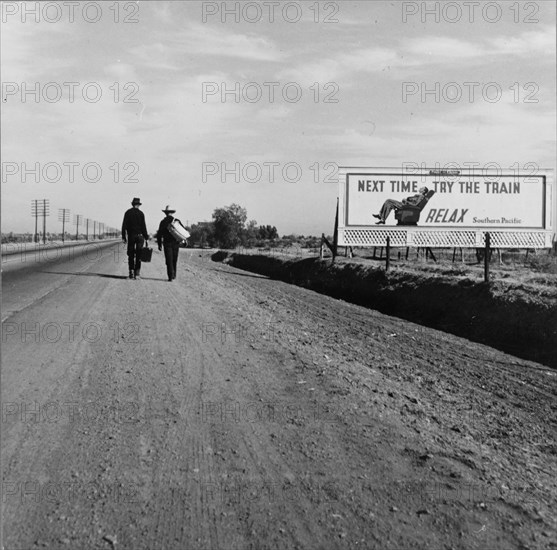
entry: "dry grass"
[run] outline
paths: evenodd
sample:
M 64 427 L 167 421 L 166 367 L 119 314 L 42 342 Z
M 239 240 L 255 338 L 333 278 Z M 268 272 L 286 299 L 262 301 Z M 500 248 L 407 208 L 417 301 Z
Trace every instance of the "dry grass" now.
M 502 292 L 511 290 L 536 297 L 557 299 L 557 255 L 543 251 L 506 251 L 494 252 L 490 264 L 490 281 L 498 283 Z M 459 249 L 454 255 L 453 249 L 433 249 L 437 262 L 426 257 L 424 249 L 419 250 L 411 249 L 406 260 L 406 248 L 392 248 L 391 253 L 391 269 L 393 273 L 465 280 L 476 283 L 482 281 L 484 276 L 483 260 L 479 263 L 475 249 L 466 249 L 462 251 L 462 257 Z M 376 254 L 374 259 L 374 248 L 355 248 L 353 258 L 344 258 L 344 247 L 340 247 L 336 262 L 337 264 L 356 263 L 368 267 L 382 268 L 385 264 L 385 251 L 378 246 L 375 250 Z M 318 250 L 311 250 L 294 247 L 289 249 L 242 249 L 241 253 L 261 255 L 291 260 L 318 256 Z
M 507 285 L 527 287 L 537 295 L 541 293 L 557 296 L 557 256 L 546 251 L 528 254 L 524 252 L 502 252 L 500 260 L 497 254 L 493 254 L 489 267 L 491 281 L 506 283 Z M 482 280 L 484 275 L 484 263 L 478 263 L 474 250 L 466 251 L 463 262 L 458 251 L 454 263 L 452 260 L 453 250 L 433 250 L 437 260 L 427 259 L 422 252 L 418 258 L 415 251 L 409 255 L 408 261 L 405 259 L 406 249 L 393 249 L 391 253 L 391 269 L 404 272 L 429 275 L 433 277 L 450 277 L 470 279 L 474 281 Z M 381 266 L 385 264 L 385 258 L 379 259 L 379 248 L 375 260 L 369 249 L 357 249 L 353 258 L 338 257 L 336 261 L 341 262 L 354 262 L 369 265 Z

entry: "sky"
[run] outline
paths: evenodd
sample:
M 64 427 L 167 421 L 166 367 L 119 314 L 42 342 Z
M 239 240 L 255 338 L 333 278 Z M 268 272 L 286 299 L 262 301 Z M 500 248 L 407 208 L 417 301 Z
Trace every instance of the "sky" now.
M 47 198 L 51 202 L 47 230 L 61 231 L 57 210 L 65 207 L 75 214 L 118 228 L 133 197 L 141 198 L 149 232 L 154 233 L 163 215 L 161 210 L 169 203 L 183 222 L 209 221 L 215 208 L 237 203 L 247 209 L 248 219 L 276 226 L 280 234 L 332 234 L 338 186 L 335 166 L 400 167 L 409 163 L 430 167 L 474 163 L 479 166 L 556 168 L 556 2 L 492 2 L 486 11 L 483 2 L 471 12 L 470 2 L 413 2 L 387 1 L 213 2 L 143 1 L 135 2 L 92 2 L 87 10 L 63 2 L 27 3 L 2 2 L 1 45 L 1 81 L 2 232 L 32 232 L 31 200 Z

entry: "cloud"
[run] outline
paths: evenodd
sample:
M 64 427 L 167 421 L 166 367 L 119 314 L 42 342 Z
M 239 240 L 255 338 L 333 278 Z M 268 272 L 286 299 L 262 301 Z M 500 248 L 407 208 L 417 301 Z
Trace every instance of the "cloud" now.
M 137 72 L 134 65 L 127 63 L 121 63 L 119 60 L 115 63 L 110 63 L 104 67 L 104 73 L 109 77 L 116 79 L 120 82 L 137 82 L 138 79 Z
M 542 57 L 537 60 L 551 62 L 552 58 L 548 54 L 555 51 L 556 41 L 555 28 L 550 26 L 542 26 L 539 30 L 524 32 L 517 36 L 501 36 L 488 39 L 487 41 L 493 52 L 499 55 L 505 55 L 523 57 L 530 57 L 540 53 Z
M 145 43 L 129 48 L 128 53 L 133 58 L 136 65 L 142 68 L 155 71 L 161 74 L 172 73 L 185 69 L 183 56 L 178 56 L 179 50 L 159 41 L 149 43 Z M 174 77 L 173 74 L 166 77 Z M 177 58 L 182 57 L 182 59 Z
M 225 32 L 221 29 L 215 29 L 206 25 L 192 24 L 186 34 L 186 46 L 189 50 L 204 55 L 213 55 L 261 61 L 269 61 L 274 62 L 283 60 L 284 56 L 276 45 L 267 38 L 253 34 L 241 34 L 230 32 Z
M 212 56 L 259 61 L 276 62 L 284 60 L 285 56 L 274 42 L 268 38 L 252 33 L 236 33 L 221 27 L 217 29 L 206 25 L 190 22 L 186 28 L 182 28 L 171 31 L 166 30 L 153 33 L 155 40 L 152 44 L 144 44 L 142 49 L 135 48 L 135 52 L 143 52 L 154 48 L 156 56 L 172 56 L 176 58 L 174 62 L 179 65 L 193 56 Z
M 284 120 L 291 116 L 292 116 L 292 110 L 288 107 L 284 105 L 280 105 L 275 103 L 268 106 L 260 109 L 256 115 L 258 119 L 264 122 L 282 120 Z
M 70 25 L 48 25 L 40 24 L 32 25 L 23 23 L 16 20 L 9 20 L 2 24 L 1 40 L 2 46 L 2 82 L 12 81 L 19 82 L 35 82 L 41 79 L 54 80 L 53 76 L 61 71 L 65 71 L 74 66 L 74 59 L 70 56 L 51 56 L 52 50 L 56 48 L 62 48 L 68 41 L 73 31 Z
M 404 63 L 402 58 L 394 49 L 380 48 L 355 49 L 348 53 L 338 53 L 337 55 L 314 62 L 303 63 L 295 67 L 289 67 L 278 72 L 277 77 L 280 80 L 290 79 L 302 83 L 311 83 L 316 82 L 323 83 L 336 81 L 349 75 L 355 75 L 361 73 L 373 73 L 380 72 L 392 66 L 396 66 Z
M 515 103 L 513 93 L 507 91 L 497 104 L 479 100 L 472 104 L 465 102 L 447 107 L 441 116 L 438 110 L 431 112 L 427 110 L 389 125 L 379 124 L 372 135 L 363 126 L 344 129 L 342 133 L 322 135 L 316 139 L 316 147 L 320 149 L 327 145 L 334 144 L 338 152 L 338 162 L 343 164 L 360 163 L 369 164 L 372 157 L 374 165 L 391 164 L 397 166 L 404 162 L 413 162 L 431 164 L 439 163 L 475 161 L 482 163 L 497 162 L 508 167 L 517 162 L 522 166 L 527 162 L 552 165 L 555 126 L 547 120 L 555 120 L 556 112 L 554 107 L 546 108 L 540 105 Z
M 484 50 L 480 45 L 451 37 L 447 37 L 427 36 L 413 39 L 405 43 L 403 48 L 406 56 L 414 60 L 413 64 L 426 64 L 431 63 L 444 62 L 448 59 L 458 59 L 458 60 L 478 58 L 484 54 Z
M 524 59 L 535 56 L 538 63 L 551 63 L 555 58 L 546 54 L 555 50 L 555 41 L 554 30 L 547 25 L 539 30 L 526 32 L 514 37 L 503 36 L 487 38 L 473 42 L 446 36 L 426 36 L 405 40 L 390 48 L 358 48 L 333 54 L 316 61 L 302 61 L 297 65 L 279 70 L 276 76 L 280 79 L 288 78 L 300 82 L 326 82 L 344 79 L 343 86 L 348 88 L 361 74 L 384 72 L 398 78 L 404 70 L 448 65 L 463 64 L 484 66 L 494 63 L 493 56 Z

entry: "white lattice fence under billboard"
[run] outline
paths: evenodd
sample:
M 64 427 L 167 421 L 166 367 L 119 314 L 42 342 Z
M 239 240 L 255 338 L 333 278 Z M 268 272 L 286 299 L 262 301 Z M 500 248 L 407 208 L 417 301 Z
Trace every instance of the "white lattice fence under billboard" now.
M 390 237 L 391 246 L 407 246 L 407 234 L 406 230 L 398 231 L 396 229 L 390 230 L 377 230 L 355 229 L 346 229 L 339 234 L 339 244 L 349 246 L 385 246 L 388 237 Z
M 542 248 L 550 246 L 550 244 L 546 244 L 546 234 L 537 232 L 513 233 L 490 231 L 490 244 L 492 248 Z M 482 244 L 484 244 L 485 240 L 482 240 Z
M 409 246 L 422 247 L 476 247 L 476 231 L 470 230 L 468 231 L 415 231 L 410 234 L 410 241 Z
M 356 229 L 340 228 L 338 244 L 342 246 L 386 246 L 387 237 L 390 237 L 390 244 L 394 247 L 416 247 L 445 248 L 460 247 L 467 248 L 484 247 L 486 232 L 472 229 L 457 231 L 430 230 L 406 228 L 391 228 L 387 229 L 369 228 L 362 228 Z M 552 236 L 551 232 L 545 231 L 490 231 L 491 248 L 548 248 L 552 246 L 551 240 Z

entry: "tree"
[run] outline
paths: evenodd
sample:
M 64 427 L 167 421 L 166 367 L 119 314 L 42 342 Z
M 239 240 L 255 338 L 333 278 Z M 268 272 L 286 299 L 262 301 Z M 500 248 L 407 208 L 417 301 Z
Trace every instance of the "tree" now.
M 214 247 L 214 226 L 213 222 L 200 222 L 196 224 L 193 224 L 189 230 L 190 232 L 190 237 L 189 242 L 193 245 L 197 245 L 204 249 L 205 246 Z
M 215 209 L 212 216 L 214 221 L 214 231 L 215 239 L 219 247 L 224 248 L 233 248 L 242 243 L 245 237 L 245 225 L 247 218 L 247 210 L 236 204 L 233 204 L 227 207 L 219 208 Z
M 247 225 L 246 230 L 245 228 L 244 235 L 243 244 L 248 247 L 252 247 L 256 245 L 256 242 L 258 238 L 259 231 L 256 220 L 250 220 Z
M 278 232 L 275 226 L 268 225 L 258 227 L 258 233 L 257 235 L 259 239 L 264 240 L 274 240 L 278 238 Z

